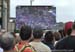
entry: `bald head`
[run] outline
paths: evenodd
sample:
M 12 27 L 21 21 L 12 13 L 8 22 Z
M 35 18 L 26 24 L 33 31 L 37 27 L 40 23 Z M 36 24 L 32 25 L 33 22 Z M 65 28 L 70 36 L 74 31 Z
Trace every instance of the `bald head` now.
M 9 32 L 4 34 L 0 37 L 0 43 L 1 47 L 5 50 L 9 50 L 13 48 L 14 44 L 14 36 L 10 33 Z

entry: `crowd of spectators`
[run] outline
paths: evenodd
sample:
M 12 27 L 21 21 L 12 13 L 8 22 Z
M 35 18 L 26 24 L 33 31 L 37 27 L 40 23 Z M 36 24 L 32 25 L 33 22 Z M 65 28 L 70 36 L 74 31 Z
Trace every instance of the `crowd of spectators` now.
M 64 35 L 64 31 L 66 30 L 59 31 L 61 30 L 54 32 L 50 30 L 46 32 L 44 32 L 44 30 L 40 27 L 31 28 L 31 26 L 25 25 L 24 25 L 21 27 L 19 32 L 17 33 L 13 32 L 12 34 L 12 32 L 8 32 L 4 30 L 1 30 L 0 33 L 0 52 L 75 52 L 75 22 L 73 23 L 71 28 L 67 30 L 65 36 Z M 43 40 L 42 38 L 43 36 Z

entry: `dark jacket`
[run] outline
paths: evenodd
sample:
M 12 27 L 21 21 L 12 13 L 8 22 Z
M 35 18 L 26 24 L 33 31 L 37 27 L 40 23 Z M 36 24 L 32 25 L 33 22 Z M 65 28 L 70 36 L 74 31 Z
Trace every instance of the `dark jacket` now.
M 67 50 L 73 50 L 73 52 L 75 52 L 75 37 L 73 36 L 69 36 L 61 40 L 56 44 L 55 48 L 57 49 L 64 50 L 64 49 Z
M 52 50 L 54 50 L 55 49 L 53 43 L 44 41 L 41 41 L 46 45 Z

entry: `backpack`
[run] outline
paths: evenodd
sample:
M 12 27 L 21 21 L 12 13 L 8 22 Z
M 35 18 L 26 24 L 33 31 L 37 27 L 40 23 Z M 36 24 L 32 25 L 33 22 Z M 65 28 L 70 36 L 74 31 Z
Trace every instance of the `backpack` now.
M 32 52 L 36 52 L 35 48 L 30 45 L 24 45 L 19 51 L 18 46 L 18 44 L 15 46 L 16 52 L 22 52 L 28 47 L 30 47 L 32 51 Z

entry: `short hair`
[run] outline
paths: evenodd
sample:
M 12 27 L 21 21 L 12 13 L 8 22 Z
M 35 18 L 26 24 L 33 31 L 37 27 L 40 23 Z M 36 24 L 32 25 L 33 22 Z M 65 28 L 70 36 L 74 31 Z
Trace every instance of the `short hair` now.
M 61 34 L 58 32 L 54 32 L 54 36 L 56 41 L 60 40 L 61 38 Z
M 4 50 L 8 50 L 13 49 L 14 45 L 14 36 L 10 33 L 9 32 L 4 34 L 0 37 L 0 45 Z
M 61 29 L 57 32 L 60 33 L 62 39 L 65 35 L 64 32 L 64 31 L 65 30 Z
M 67 35 L 69 36 L 71 34 L 72 30 L 71 28 L 67 30 Z
M 54 36 L 52 32 L 53 31 L 47 31 L 45 35 L 44 41 L 45 40 L 47 42 L 52 42 L 54 38 Z
M 75 21 L 72 26 L 72 30 L 75 30 Z
M 20 32 L 20 38 L 23 40 L 27 40 L 31 37 L 32 29 L 30 26 L 25 25 L 21 27 Z
M 43 30 L 40 28 L 34 28 L 33 31 L 33 35 L 34 39 L 38 39 L 42 38 L 43 34 Z

